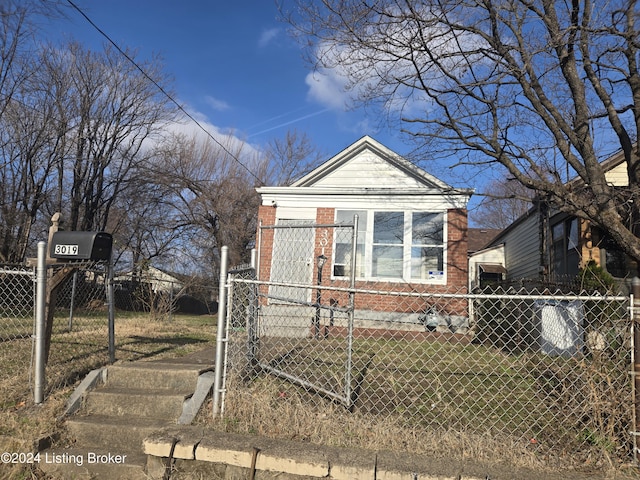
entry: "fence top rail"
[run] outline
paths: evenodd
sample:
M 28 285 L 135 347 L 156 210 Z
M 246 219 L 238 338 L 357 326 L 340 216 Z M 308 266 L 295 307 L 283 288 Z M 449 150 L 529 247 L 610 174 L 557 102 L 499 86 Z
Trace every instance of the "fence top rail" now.
M 0 274 L 17 275 L 33 276 L 35 271 L 31 268 L 23 268 L 9 269 L 3 268 L 1 269 L 0 270 Z
M 313 307 L 334 312 L 345 313 L 351 312 L 352 308 L 346 307 L 341 307 L 337 305 L 328 305 L 316 302 L 310 302 L 278 296 L 262 294 L 257 295 L 262 298 L 284 302 L 288 304 L 304 306 Z
M 256 269 L 250 265 L 246 264 L 248 265 L 240 265 L 233 268 L 229 269 L 227 273 L 231 275 L 241 273 L 250 272 Z
M 267 282 L 260 280 L 240 278 L 232 278 L 232 282 L 271 286 L 277 286 L 306 289 L 318 289 L 330 291 L 364 294 L 410 297 L 421 297 L 426 296 L 457 299 L 463 298 L 469 300 L 556 300 L 601 301 L 611 301 L 626 302 L 630 301 L 630 297 L 622 295 L 580 294 L 538 294 L 534 293 L 526 294 L 493 293 L 489 294 L 483 294 L 459 292 L 408 292 L 388 290 L 366 289 L 332 286 L 279 282 Z
M 346 222 L 344 223 L 320 224 L 313 223 L 297 224 L 288 224 L 266 225 L 261 225 L 260 229 L 266 230 L 281 229 L 295 229 L 312 228 L 316 229 L 321 228 L 354 228 L 354 222 Z

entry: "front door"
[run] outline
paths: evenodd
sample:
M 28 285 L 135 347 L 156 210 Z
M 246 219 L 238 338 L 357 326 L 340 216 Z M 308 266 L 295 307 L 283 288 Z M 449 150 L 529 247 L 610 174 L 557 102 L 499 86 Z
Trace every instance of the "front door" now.
M 280 219 L 274 233 L 274 239 L 271 272 L 271 282 L 276 283 L 283 283 L 301 285 L 306 287 L 298 287 L 278 285 L 271 285 L 269 293 L 272 303 L 307 303 L 311 301 L 311 290 L 313 270 L 314 248 L 314 237 L 315 231 L 313 226 L 309 224 L 309 220 L 296 220 Z M 309 225 L 302 228 L 301 225 Z

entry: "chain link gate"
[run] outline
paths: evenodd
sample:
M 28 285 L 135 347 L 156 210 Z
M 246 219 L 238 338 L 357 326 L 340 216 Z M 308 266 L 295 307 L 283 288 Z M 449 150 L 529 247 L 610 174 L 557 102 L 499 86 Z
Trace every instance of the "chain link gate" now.
M 325 252 L 332 247 L 329 239 L 337 238 L 345 251 L 345 257 L 355 258 L 356 231 L 354 224 L 333 224 L 315 225 L 302 221 L 285 221 L 278 225 L 260 228 L 260 238 L 276 238 L 272 261 L 269 265 L 271 280 L 266 284 L 257 280 L 257 269 L 247 267 L 230 270 L 228 280 L 227 333 L 228 337 L 227 370 L 242 364 L 244 375 L 262 372 L 273 375 L 333 400 L 349 408 L 353 402 L 355 383 L 353 349 L 353 298 L 347 288 L 331 288 L 323 285 L 323 276 L 328 275 Z M 343 290 L 348 300 L 342 306 L 335 303 L 328 293 L 336 290 Z M 343 266 L 347 272 L 356 267 L 350 263 Z M 346 277 L 344 283 L 353 285 L 353 280 Z M 320 369 L 310 365 L 323 365 Z

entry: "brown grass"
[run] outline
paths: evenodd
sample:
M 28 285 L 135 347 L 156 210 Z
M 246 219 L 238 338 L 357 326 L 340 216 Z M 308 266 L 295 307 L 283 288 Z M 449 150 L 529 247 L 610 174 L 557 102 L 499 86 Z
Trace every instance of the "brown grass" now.
M 60 433 L 60 417 L 64 410 L 68 396 L 89 371 L 108 364 L 107 330 L 104 314 L 97 313 L 74 319 L 72 332 L 67 331 L 67 319 L 62 317 L 56 320 L 49 361 L 46 370 L 47 385 L 44 404 L 34 405 L 31 358 L 32 354 L 32 340 L 28 339 L 0 343 L 0 438 L 0 451 L 17 452 L 34 452 L 41 441 L 56 440 Z M 215 317 L 174 315 L 171 320 L 152 319 L 148 314 L 129 314 L 123 313 L 116 316 L 116 362 L 181 356 L 204 348 L 215 339 Z M 14 466 L 0 465 L 0 479 L 8 478 L 17 479 L 35 478 L 30 469 L 18 465 Z
M 572 471 L 596 473 L 603 478 L 630 479 L 639 477 L 636 468 L 631 465 L 613 465 L 597 457 L 580 464 L 558 451 L 547 449 L 542 445 L 521 439 L 485 435 L 459 429 L 439 432 L 428 432 L 419 426 L 400 421 L 397 417 L 350 413 L 344 407 L 329 400 L 309 399 L 311 394 L 285 381 L 267 375 L 243 386 L 241 379 L 231 379 L 225 403 L 225 412 L 223 418 L 212 418 L 210 404 L 198 418 L 197 422 L 218 430 L 294 440 L 322 445 L 396 451 L 459 462 L 471 462 L 489 465 L 498 465 L 530 469 L 543 473 L 548 472 Z
M 620 421 L 627 419 L 628 405 L 613 409 L 611 404 L 628 398 L 625 392 L 613 390 L 619 387 L 604 363 L 590 362 L 590 370 L 574 361 L 534 354 L 515 357 L 482 346 L 444 345 L 422 342 L 410 346 L 376 339 L 354 343 L 354 366 L 369 364 L 352 412 L 335 402 L 311 391 L 266 374 L 260 374 L 250 381 L 231 377 L 227 391 L 224 419 L 202 418 L 202 423 L 221 430 L 297 440 L 326 445 L 402 451 L 442 458 L 499 463 L 542 470 L 573 469 L 618 473 L 627 467 L 625 451 L 613 447 L 620 436 L 620 447 L 626 447 L 628 428 L 618 432 Z M 261 361 L 286 366 L 286 372 L 303 379 L 312 379 L 331 391 L 339 391 L 340 382 L 329 381 L 343 376 L 338 339 L 317 343 L 301 340 L 298 348 L 291 348 L 285 357 L 265 342 L 261 342 Z M 528 360 L 539 367 L 554 368 L 556 376 L 569 386 L 559 400 L 540 390 L 539 373 L 530 367 Z M 608 435 L 586 438 L 574 422 L 586 419 Z M 434 408 L 434 401 L 440 394 L 449 408 Z M 607 403 L 598 408 L 598 401 Z

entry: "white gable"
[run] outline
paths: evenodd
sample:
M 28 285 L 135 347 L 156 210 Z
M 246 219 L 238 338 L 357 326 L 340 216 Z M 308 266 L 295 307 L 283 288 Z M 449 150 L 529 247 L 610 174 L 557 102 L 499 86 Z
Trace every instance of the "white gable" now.
M 280 209 L 323 208 L 361 209 L 380 208 L 403 208 L 428 211 L 442 211 L 453 208 L 466 208 L 472 190 L 455 189 L 421 169 L 368 136 L 365 136 L 290 186 L 261 187 L 257 188 L 262 200 L 262 205 L 276 206 Z
M 425 182 L 413 175 L 408 174 L 369 150 L 364 150 L 321 177 L 309 187 L 347 187 L 374 188 L 425 188 Z
M 329 188 L 371 188 L 382 189 L 415 188 L 430 190 L 451 190 L 450 186 L 412 164 L 370 137 L 365 136 L 293 184 L 292 187 Z

